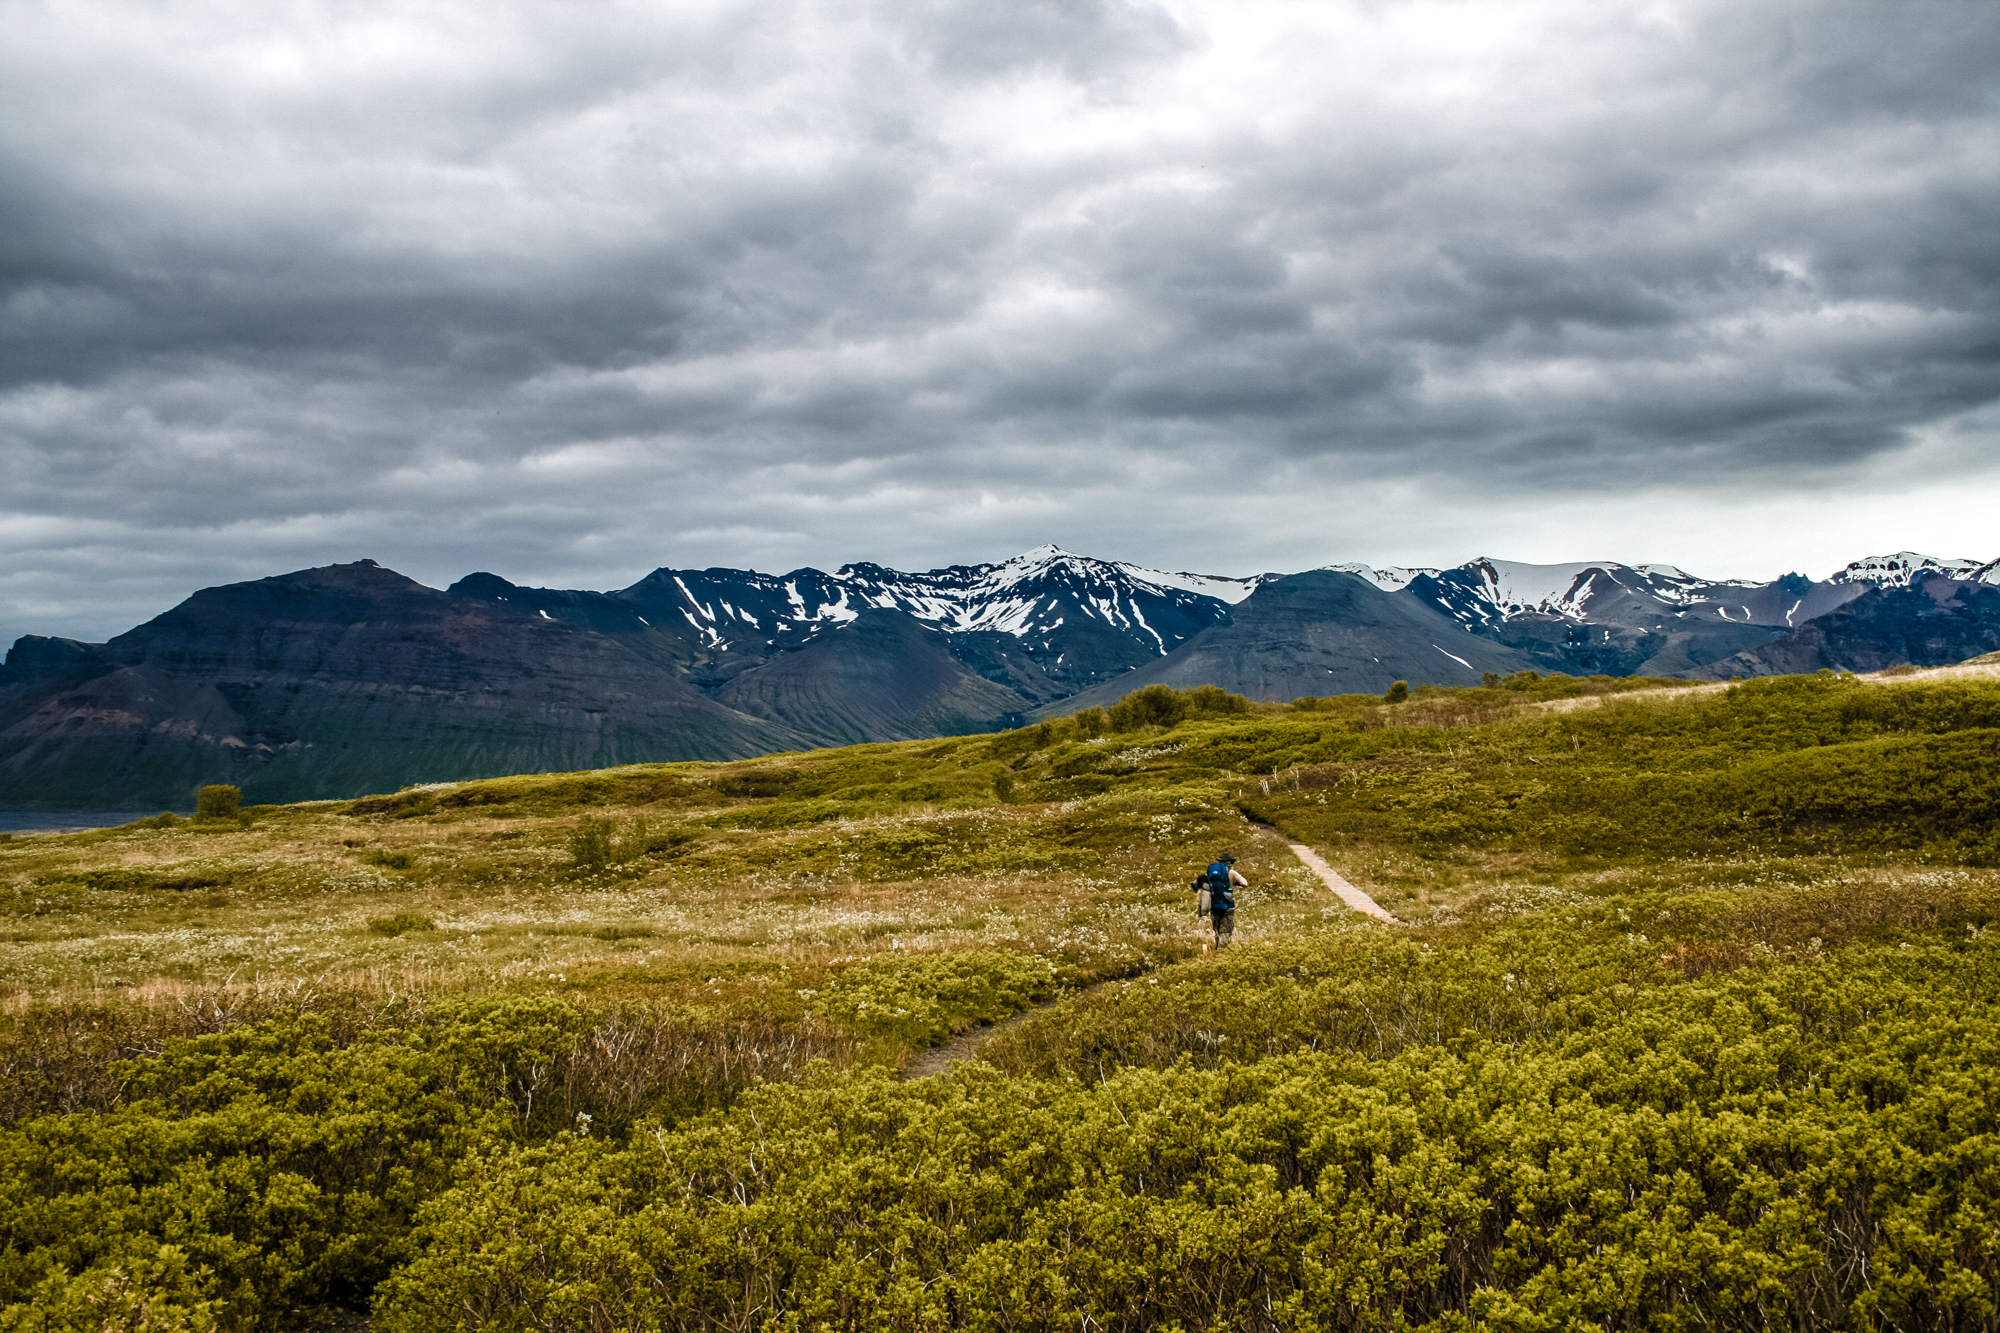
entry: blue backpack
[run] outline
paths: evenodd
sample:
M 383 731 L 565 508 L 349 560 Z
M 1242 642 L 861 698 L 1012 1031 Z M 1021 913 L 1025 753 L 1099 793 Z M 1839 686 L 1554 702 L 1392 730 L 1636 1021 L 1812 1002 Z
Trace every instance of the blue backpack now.
M 1233 892 L 1231 881 L 1231 866 L 1227 863 L 1218 861 L 1210 864 L 1203 877 L 1211 895 L 1211 911 L 1232 911 L 1234 907 Z

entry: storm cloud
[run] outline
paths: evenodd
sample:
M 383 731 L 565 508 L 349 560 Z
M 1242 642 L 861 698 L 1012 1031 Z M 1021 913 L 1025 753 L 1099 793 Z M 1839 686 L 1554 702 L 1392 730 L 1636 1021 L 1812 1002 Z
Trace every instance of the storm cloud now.
M 368 555 L 435 584 L 482 567 L 522 582 L 615 587 L 658 565 L 936 564 L 1002 557 L 1044 540 L 1106 556 L 1237 574 L 1347 560 L 1454 562 L 1476 555 L 1676 561 L 1710 575 L 1766 574 L 1901 544 L 1987 559 L 2000 553 L 2000 140 L 2000 8 L 1987 3 L 1124 3 L 1120 0 L 850 4 L 105 4 L 13 5 L 0 70 L 0 633 L 111 634 L 202 585 Z

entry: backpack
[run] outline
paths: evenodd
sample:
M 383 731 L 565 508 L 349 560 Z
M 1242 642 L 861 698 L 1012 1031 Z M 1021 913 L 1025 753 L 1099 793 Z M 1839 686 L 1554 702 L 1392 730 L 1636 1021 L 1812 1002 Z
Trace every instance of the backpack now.
M 1234 906 L 1229 897 L 1230 889 L 1230 866 L 1222 862 L 1210 863 L 1206 871 L 1192 882 L 1197 891 L 1197 916 L 1210 916 L 1218 905 L 1227 909 Z

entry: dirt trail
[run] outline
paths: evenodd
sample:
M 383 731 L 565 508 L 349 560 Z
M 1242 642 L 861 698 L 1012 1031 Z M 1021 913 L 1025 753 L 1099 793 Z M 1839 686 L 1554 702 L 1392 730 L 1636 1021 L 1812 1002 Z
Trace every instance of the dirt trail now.
M 952 1064 L 977 1058 L 979 1048 L 987 1038 L 1014 1026 L 1060 1001 L 1050 1001 L 1005 1018 L 989 1026 L 978 1027 L 919 1053 L 902 1069 L 900 1076 L 904 1079 L 922 1078 L 944 1073 Z
M 1349 882 L 1306 845 L 1293 842 L 1287 844 L 1300 861 L 1315 873 L 1342 902 L 1353 909 L 1392 925 L 1408 925 L 1379 905 L 1366 893 Z
M 990 1037 L 1019 1024 L 1039 1012 L 1074 996 L 1070 995 L 1021 1011 L 989 1026 L 974 1028 L 939 1045 L 920 1052 L 903 1067 L 900 1076 L 905 1079 L 928 1077 L 946 1072 L 952 1064 L 977 1058 L 980 1046 Z M 1287 845 L 1300 861 L 1316 874 L 1341 901 L 1351 908 L 1389 924 L 1402 926 L 1407 924 L 1384 909 L 1363 891 L 1349 882 L 1307 846 L 1288 841 Z M 1106 981 L 1087 988 L 1079 995 L 1113 983 Z

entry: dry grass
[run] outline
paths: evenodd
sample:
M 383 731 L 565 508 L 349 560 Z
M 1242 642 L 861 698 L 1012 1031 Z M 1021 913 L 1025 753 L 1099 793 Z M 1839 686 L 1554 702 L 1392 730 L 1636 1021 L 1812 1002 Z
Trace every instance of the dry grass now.
M 1858 676 L 1860 680 L 1881 684 L 1905 684 L 1956 681 L 1985 681 L 2000 680 L 2000 653 L 1982 655 L 1954 665 L 1926 668 L 1906 664 Z
M 905 813 L 802 830 L 730 831 L 706 838 L 702 856 L 640 859 L 594 874 L 575 866 L 566 844 L 580 817 L 607 818 L 622 826 L 648 817 L 645 807 L 617 807 L 505 820 L 458 812 L 404 820 L 368 820 L 313 809 L 269 819 L 246 831 L 139 830 L 0 842 L 0 883 L 12 896 L 0 966 L 0 1001 L 88 1002 L 116 995 L 148 1004 L 227 984 L 269 990 L 311 985 L 371 996 L 580 993 L 786 1014 L 796 990 L 840 967 L 886 954 L 1002 948 L 1059 956 L 1087 971 L 1128 967 L 1142 955 L 1179 956 L 1199 946 L 1184 881 L 1208 856 L 1216 820 L 1241 828 L 1233 814 L 1208 810 L 1201 819 L 1137 816 L 1129 843 L 1083 854 L 1077 869 L 875 876 L 825 855 L 828 842 L 935 838 L 941 815 L 920 805 Z M 1026 843 L 1047 842 L 1062 807 L 1026 807 L 979 816 Z M 158 882 L 212 881 L 197 890 L 65 886 L 62 877 L 132 871 Z M 428 918 L 437 928 L 386 936 L 368 925 L 403 913 Z

